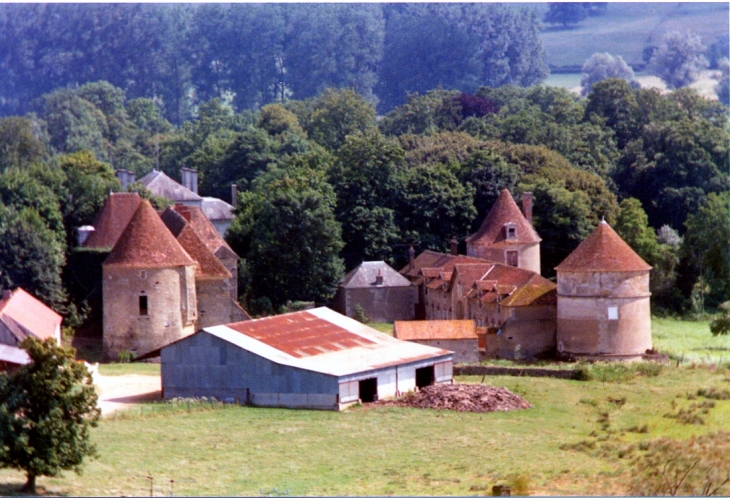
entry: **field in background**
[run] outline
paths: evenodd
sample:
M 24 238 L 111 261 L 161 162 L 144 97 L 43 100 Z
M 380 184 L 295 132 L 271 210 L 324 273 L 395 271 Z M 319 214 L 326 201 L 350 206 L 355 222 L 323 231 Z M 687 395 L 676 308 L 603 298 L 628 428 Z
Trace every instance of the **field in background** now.
M 588 17 L 575 28 L 567 29 L 548 27 L 543 30 L 541 37 L 547 53 L 547 63 L 553 66 L 581 66 L 586 59 L 596 52 L 608 52 L 614 55 L 620 55 L 630 64 L 641 63 L 644 46 L 657 43 L 663 34 L 670 31 L 684 32 L 690 30 L 700 35 L 704 45 L 708 46 L 715 42 L 719 36 L 728 34 L 728 3 L 633 3 L 608 3 L 606 13 L 602 16 Z M 547 4 L 526 4 L 538 8 L 543 15 L 547 8 Z
M 712 336 L 709 327 L 709 321 L 687 321 L 668 318 L 652 318 L 652 338 L 654 346 L 660 353 L 668 354 L 673 361 L 679 360 L 684 363 L 693 363 L 730 364 L 730 336 Z
M 730 401 L 718 401 L 704 418 L 704 425 L 684 425 L 667 416 L 694 403 L 686 397 L 700 388 L 728 389 L 730 370 L 670 366 L 652 377 L 639 375 L 632 366 L 612 382 L 598 380 L 583 382 L 544 378 L 488 377 L 485 382 L 518 392 L 534 405 L 530 410 L 485 414 L 461 413 L 386 407 L 361 407 L 343 413 L 242 407 L 190 402 L 139 405 L 102 421 L 92 436 L 99 449 L 99 458 L 85 463 L 82 477 L 69 472 L 62 478 L 39 478 L 39 483 L 47 492 L 74 495 L 148 495 L 152 483 L 154 495 L 256 495 L 288 492 L 293 495 L 461 495 L 488 494 L 493 484 L 522 483 L 531 494 L 625 494 L 630 458 L 600 457 L 596 451 L 580 452 L 563 446 L 595 441 L 601 436 L 609 437 L 609 443 L 622 448 L 664 435 L 679 438 L 730 427 Z M 20 472 L 5 470 L 0 471 L 1 492 L 9 493 L 24 482 Z M 458 381 L 481 382 L 481 377 L 463 377 Z M 629 432 L 645 424 L 647 433 Z

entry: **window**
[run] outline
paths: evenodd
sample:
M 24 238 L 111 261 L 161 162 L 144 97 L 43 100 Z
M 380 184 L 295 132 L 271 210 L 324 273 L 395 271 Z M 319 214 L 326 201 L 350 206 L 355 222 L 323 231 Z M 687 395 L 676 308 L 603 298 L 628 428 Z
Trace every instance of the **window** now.
M 139 275 L 140 279 L 145 280 L 147 279 L 147 271 L 145 270 L 141 270 L 139 273 Z
M 618 307 L 612 306 L 608 308 L 608 320 L 618 320 L 619 318 L 619 314 Z
M 519 252 L 517 251 L 507 251 L 506 254 L 506 264 L 510 266 L 517 267 L 518 267 L 519 263 Z
M 512 223 L 508 223 L 504 225 L 505 233 L 505 239 L 510 240 L 516 239 L 517 238 L 516 229 L 516 224 Z
M 146 296 L 139 296 L 139 315 L 142 316 L 148 316 L 148 297 Z

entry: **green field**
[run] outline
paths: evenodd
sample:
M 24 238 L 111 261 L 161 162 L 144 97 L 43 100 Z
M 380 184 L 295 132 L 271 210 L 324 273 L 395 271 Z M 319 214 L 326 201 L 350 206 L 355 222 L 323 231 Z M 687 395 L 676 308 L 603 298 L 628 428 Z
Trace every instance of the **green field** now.
M 721 429 L 730 430 L 730 400 L 719 400 L 702 416 L 702 424 L 684 424 L 675 416 L 698 402 L 697 389 L 730 390 L 730 354 L 722 354 L 730 338 L 712 338 L 706 322 L 687 322 L 670 319 L 654 319 L 654 343 L 674 359 L 669 365 L 643 364 L 598 364 L 586 367 L 594 379 L 586 382 L 545 378 L 487 376 L 485 383 L 505 387 L 525 397 L 534 407 L 523 411 L 481 414 L 366 406 L 339 413 L 230 406 L 206 402 L 146 403 L 104 418 L 92 435 L 100 456 L 85 463 L 82 476 L 69 472 L 62 477 L 39 479 L 38 484 L 46 493 L 72 495 L 149 495 L 151 484 L 154 495 L 273 495 L 284 493 L 300 495 L 485 495 L 493 485 L 507 483 L 533 494 L 548 495 L 583 494 L 627 494 L 632 455 L 636 455 L 638 443 L 664 436 L 680 439 Z M 25 480 L 21 472 L 5 470 L 0 471 L 0 494 L 14 493 Z M 102 374 L 155 373 L 159 365 L 102 365 Z M 456 381 L 478 383 L 482 377 L 460 377 Z M 574 449 L 581 445 L 592 448 L 584 451 Z
M 642 53 L 645 46 L 657 43 L 663 34 L 670 31 L 684 32 L 690 30 L 700 35 L 704 45 L 708 46 L 715 42 L 719 36 L 728 34 L 728 3 L 643 3 L 633 2 L 631 3 L 609 3 L 605 15 L 587 18 L 574 28 L 567 29 L 546 27 L 540 36 L 546 51 L 548 64 L 558 66 L 580 65 L 595 52 L 608 52 L 614 55 L 621 55 L 629 64 L 642 63 Z M 547 10 L 547 4 L 527 4 L 536 7 L 543 13 Z

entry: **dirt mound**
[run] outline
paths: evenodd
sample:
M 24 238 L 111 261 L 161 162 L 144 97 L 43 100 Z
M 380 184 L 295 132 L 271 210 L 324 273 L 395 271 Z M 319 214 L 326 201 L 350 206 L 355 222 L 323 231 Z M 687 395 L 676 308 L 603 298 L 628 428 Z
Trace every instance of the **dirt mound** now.
M 501 411 L 507 411 L 531 408 L 531 404 L 521 397 L 504 388 L 475 384 L 437 384 L 422 388 L 419 392 L 403 396 L 394 400 L 384 400 L 377 403 L 381 405 L 401 406 L 442 410 L 453 410 L 459 412 L 475 412 L 479 413 Z

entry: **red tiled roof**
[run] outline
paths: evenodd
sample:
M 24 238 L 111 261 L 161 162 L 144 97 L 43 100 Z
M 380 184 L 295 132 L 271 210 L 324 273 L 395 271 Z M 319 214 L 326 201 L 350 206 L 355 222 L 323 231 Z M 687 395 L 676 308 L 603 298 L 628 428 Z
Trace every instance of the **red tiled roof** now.
M 226 279 L 231 278 L 231 274 L 223 265 L 208 249 L 203 243 L 189 224 L 186 224 L 177 237 L 178 241 L 183 248 L 196 262 L 196 278 L 207 278 L 211 279 L 220 278 Z
M 363 337 L 310 313 L 303 311 L 242 322 L 227 325 L 227 327 L 297 358 L 301 358 L 336 351 L 371 345 L 375 343 Z
M 426 321 L 396 321 L 394 325 L 394 337 L 401 340 L 438 340 L 461 339 L 477 339 L 475 325 L 473 320 L 428 320 Z
M 468 292 L 469 289 L 471 289 L 475 282 L 485 277 L 487 274 L 495 265 L 494 263 L 482 263 L 478 264 L 458 264 L 454 266 L 453 276 L 457 278 L 451 278 L 451 285 L 455 285 L 458 279 L 458 285 Z
M 622 272 L 649 271 L 652 267 L 645 262 L 606 222 L 602 221 L 594 231 L 561 263 L 555 269 L 559 271 L 586 272 Z
M 62 322 L 62 317 L 33 296 L 21 288 L 17 288 L 7 299 L 0 300 L 0 321 L 21 341 L 30 334 L 40 339 L 45 339 L 51 337 L 56 337 L 56 331 Z
M 104 263 L 105 266 L 119 266 L 141 268 L 158 268 L 195 265 L 195 261 L 188 255 L 165 225 L 150 203 L 146 200 L 142 200 L 137 210 L 121 236 Z
M 199 207 L 179 204 L 176 204 L 172 209 L 183 217 L 187 222 L 191 224 L 196 233 L 201 240 L 212 253 L 220 256 L 220 259 L 226 259 L 223 255 L 237 259 L 239 258 L 221 236 L 214 226 Z M 229 251 L 219 251 L 222 247 Z
M 526 219 L 507 189 L 503 189 L 478 231 L 467 239 L 467 244 L 488 245 L 505 245 L 531 243 L 538 243 L 541 239 L 530 223 Z M 509 223 L 514 223 L 516 227 L 516 239 L 505 240 L 505 226 Z
M 95 231 L 91 232 L 84 244 L 84 247 L 91 248 L 104 248 L 111 249 L 116 243 L 137 209 L 141 199 L 137 193 L 111 193 L 107 198 L 101 210 L 97 215 L 93 224 Z

